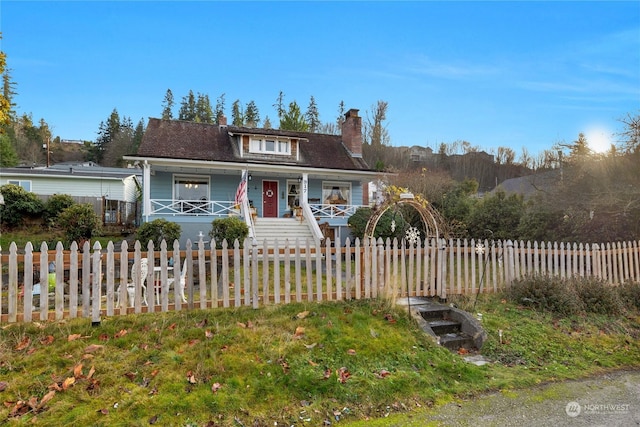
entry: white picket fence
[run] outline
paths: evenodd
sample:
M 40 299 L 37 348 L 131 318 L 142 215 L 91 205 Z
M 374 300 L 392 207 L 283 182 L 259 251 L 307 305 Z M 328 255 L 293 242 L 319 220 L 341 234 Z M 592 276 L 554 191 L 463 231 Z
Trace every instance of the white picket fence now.
M 229 249 L 225 240 L 221 250 L 201 241 L 193 244 L 189 241 L 183 249 L 176 240 L 171 250 L 163 241 L 160 250 L 155 250 L 152 241 L 144 251 L 138 241 L 132 251 L 124 241 L 116 251 L 113 241 L 104 249 L 97 243 L 92 247 L 86 242 L 81 249 L 74 243 L 68 251 L 59 242 L 53 251 L 43 242 L 36 253 L 29 242 L 22 251 L 12 242 L 8 252 L 0 251 L 0 323 L 84 317 L 98 323 L 102 316 L 199 308 L 285 304 L 289 302 L 379 298 L 393 299 L 405 296 L 436 296 L 444 298 L 451 294 L 475 294 L 479 292 L 496 292 L 506 289 L 513 280 L 526 275 L 539 274 L 567 277 L 598 277 L 614 285 L 629 282 L 640 282 L 640 246 L 638 241 L 601 244 L 532 243 L 519 241 L 427 240 L 409 244 L 405 241 L 374 239 L 356 240 L 341 246 L 339 242 L 320 244 L 314 241 L 283 242 L 274 246 L 260 245 L 252 247 L 247 239 L 242 248 L 237 242 Z M 144 257 L 148 260 L 147 302 L 142 284 L 132 279 L 134 268 Z M 187 267 L 184 293 L 187 301 L 183 303 L 179 283 L 183 266 Z

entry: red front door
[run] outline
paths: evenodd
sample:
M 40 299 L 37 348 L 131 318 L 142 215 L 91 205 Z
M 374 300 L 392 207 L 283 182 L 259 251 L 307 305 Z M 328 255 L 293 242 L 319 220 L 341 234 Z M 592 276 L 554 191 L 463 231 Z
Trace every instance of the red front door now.
M 262 193 L 263 201 L 263 217 L 278 217 L 278 181 L 263 181 L 263 189 Z

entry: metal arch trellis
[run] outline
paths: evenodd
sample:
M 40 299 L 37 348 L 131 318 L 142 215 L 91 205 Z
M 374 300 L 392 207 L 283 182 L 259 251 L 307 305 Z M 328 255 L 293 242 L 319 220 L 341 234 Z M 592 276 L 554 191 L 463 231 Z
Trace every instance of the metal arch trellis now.
M 448 235 L 444 221 L 438 212 L 429 205 L 426 207 L 421 203 L 413 199 L 401 199 L 396 201 L 388 201 L 384 203 L 378 208 L 374 212 L 367 223 L 364 234 L 364 238 L 373 237 L 378 223 L 380 219 L 387 210 L 398 205 L 407 205 L 413 207 L 419 214 L 427 232 L 426 238 L 431 237 L 437 240 Z
M 425 239 L 431 238 L 435 240 L 437 247 L 446 248 L 446 244 L 440 241 L 448 237 L 448 233 L 445 221 L 438 212 L 429 205 L 425 206 L 420 202 L 412 198 L 402 198 L 399 200 L 389 200 L 382 204 L 372 215 L 366 225 L 364 236 L 365 239 L 373 238 L 378 222 L 387 210 L 398 205 L 407 205 L 412 207 L 418 212 L 425 227 L 426 234 Z M 441 299 L 446 299 L 446 287 L 444 279 L 445 275 L 444 270 L 446 266 L 445 258 L 438 254 L 438 271 L 436 288 Z M 410 310 L 410 298 L 409 301 L 409 312 Z

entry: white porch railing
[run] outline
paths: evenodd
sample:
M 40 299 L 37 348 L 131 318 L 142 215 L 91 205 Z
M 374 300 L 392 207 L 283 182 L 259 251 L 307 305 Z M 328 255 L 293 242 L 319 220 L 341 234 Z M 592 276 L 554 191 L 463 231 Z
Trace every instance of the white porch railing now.
M 361 207 L 360 205 L 350 205 L 318 204 L 309 204 L 313 217 L 320 218 L 347 218 L 354 214 L 357 209 Z
M 167 215 L 206 216 L 219 216 L 240 215 L 240 210 L 237 209 L 234 201 L 212 201 L 190 200 L 156 199 L 151 199 L 151 215 Z

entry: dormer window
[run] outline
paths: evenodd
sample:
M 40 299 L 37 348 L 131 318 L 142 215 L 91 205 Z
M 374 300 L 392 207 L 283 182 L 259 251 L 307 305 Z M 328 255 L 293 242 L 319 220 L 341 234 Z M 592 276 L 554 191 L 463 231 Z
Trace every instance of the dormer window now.
M 250 140 L 249 151 L 251 153 L 269 154 L 282 155 L 291 155 L 291 141 L 287 140 L 274 139 L 268 138 L 253 138 Z

